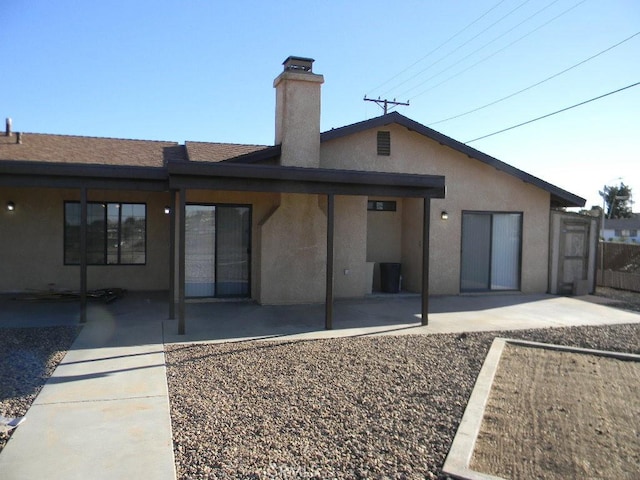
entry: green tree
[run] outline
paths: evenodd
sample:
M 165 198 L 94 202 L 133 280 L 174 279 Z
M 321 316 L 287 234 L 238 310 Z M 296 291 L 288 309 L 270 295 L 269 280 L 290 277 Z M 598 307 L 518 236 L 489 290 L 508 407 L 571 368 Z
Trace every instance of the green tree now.
M 599 192 L 600 196 L 604 198 L 606 218 L 630 218 L 632 215 L 632 192 L 630 187 L 621 182 L 619 186 L 605 186 L 602 191 Z

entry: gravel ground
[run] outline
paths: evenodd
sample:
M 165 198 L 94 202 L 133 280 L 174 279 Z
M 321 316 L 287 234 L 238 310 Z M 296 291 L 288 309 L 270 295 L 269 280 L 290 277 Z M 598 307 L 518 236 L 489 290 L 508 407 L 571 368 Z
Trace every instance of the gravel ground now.
M 604 297 L 616 301 L 616 304 L 609 305 L 613 307 L 638 312 L 640 312 L 640 292 L 625 291 L 606 287 L 597 287 L 596 292 L 596 296 Z
M 166 346 L 167 368 L 177 471 L 180 479 L 231 478 L 388 478 L 392 479 L 438 478 L 477 376 L 493 338 L 501 336 L 584 347 L 640 353 L 640 324 L 603 327 L 586 327 L 486 333 L 384 337 L 364 337 L 292 342 L 256 342 L 179 346 Z
M 80 331 L 77 327 L 50 327 L 48 328 L 12 328 L 0 329 L 0 415 L 11 417 L 24 416 L 46 381 L 51 375 Z M 0 432 L 0 451 L 3 449 L 11 433 Z

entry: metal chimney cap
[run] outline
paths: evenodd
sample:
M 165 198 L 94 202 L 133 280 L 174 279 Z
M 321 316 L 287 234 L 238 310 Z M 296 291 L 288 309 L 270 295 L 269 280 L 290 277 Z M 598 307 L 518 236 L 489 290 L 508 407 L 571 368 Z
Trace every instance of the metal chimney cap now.
M 283 63 L 285 72 L 286 71 L 312 72 L 312 67 L 314 59 L 310 58 L 293 56 L 289 56 Z

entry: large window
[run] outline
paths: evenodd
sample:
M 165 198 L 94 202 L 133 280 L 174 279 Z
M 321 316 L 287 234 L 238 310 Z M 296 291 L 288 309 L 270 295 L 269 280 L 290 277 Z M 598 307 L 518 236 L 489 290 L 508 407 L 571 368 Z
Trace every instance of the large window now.
M 91 265 L 140 265 L 146 263 L 146 204 L 141 204 L 108 202 L 103 203 L 89 202 L 87 206 L 87 263 Z M 81 212 L 80 202 L 65 202 L 64 211 L 64 263 L 70 265 L 76 265 L 80 263 L 80 234 Z
M 522 231 L 522 213 L 504 213 L 464 212 L 462 225 L 461 291 L 513 290 L 518 290 L 520 286 Z

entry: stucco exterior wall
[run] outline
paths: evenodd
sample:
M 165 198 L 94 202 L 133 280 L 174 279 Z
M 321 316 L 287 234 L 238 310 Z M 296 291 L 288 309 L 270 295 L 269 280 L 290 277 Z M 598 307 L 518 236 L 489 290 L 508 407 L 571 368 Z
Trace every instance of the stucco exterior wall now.
M 377 156 L 376 129 L 321 143 L 321 167 L 388 172 L 442 175 L 446 176 L 446 198 L 431 201 L 430 257 L 430 294 L 460 294 L 460 258 L 462 211 L 523 212 L 522 262 L 521 291 L 526 292 L 546 292 L 548 287 L 548 251 L 550 200 L 549 193 L 527 183 L 400 126 L 390 125 L 379 130 L 391 131 L 391 156 Z M 421 237 L 422 219 L 422 206 L 405 200 L 402 205 L 413 205 L 401 218 L 402 230 L 398 246 L 392 251 L 395 256 L 399 247 L 401 252 L 404 287 L 417 292 L 419 285 L 415 266 L 420 264 L 422 252 Z M 441 220 L 440 212 L 448 211 L 449 220 Z
M 367 243 L 367 216 L 363 214 L 367 207 L 367 197 L 349 196 L 335 196 L 334 225 L 334 295 L 338 298 L 361 297 L 370 292 L 371 288 L 371 266 L 367 264 L 367 256 L 365 247 Z
M 317 195 L 281 194 L 280 205 L 259 224 L 261 245 L 260 272 L 260 296 L 258 300 L 263 304 L 319 303 L 324 301 L 326 264 L 326 216 L 319 205 L 319 199 Z
M 274 86 L 276 90 L 276 107 L 275 144 L 282 145 L 280 163 L 287 166 L 318 167 L 320 143 L 320 125 L 321 91 L 320 87 L 324 80 L 323 76 L 308 72 L 304 73 L 285 71 L 274 80 Z
M 23 188 L 2 188 L 1 193 L 3 198 L 11 199 L 16 205 L 16 211 L 8 212 L 4 208 L 0 213 L 0 292 L 13 292 L 34 289 L 40 290 L 52 288 L 78 290 L 80 285 L 80 266 L 64 265 L 64 201 L 80 201 L 79 190 Z M 132 290 L 166 290 L 169 283 L 169 216 L 164 214 L 164 206 L 169 204 L 169 194 L 163 193 L 103 191 L 89 190 L 88 201 L 123 202 L 145 203 L 147 207 L 147 252 L 145 265 L 112 265 L 88 266 L 88 289 L 116 287 Z

